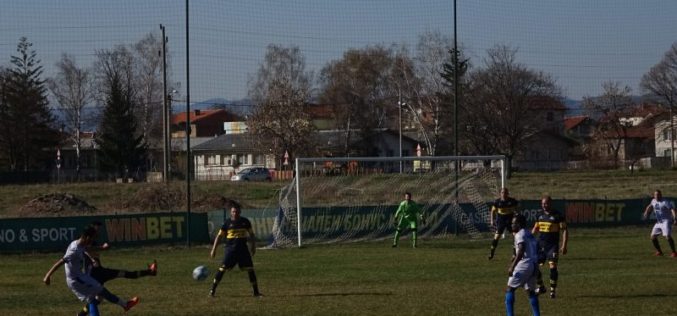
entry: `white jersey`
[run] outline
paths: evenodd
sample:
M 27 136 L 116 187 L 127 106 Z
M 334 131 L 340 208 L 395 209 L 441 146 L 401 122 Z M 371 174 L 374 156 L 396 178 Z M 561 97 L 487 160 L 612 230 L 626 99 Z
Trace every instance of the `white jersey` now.
M 663 221 L 669 222 L 673 220 L 672 209 L 674 209 L 674 205 L 672 201 L 666 199 L 662 199 L 659 201 L 655 199 L 652 199 L 651 204 L 653 208 L 656 218 L 657 222 L 660 223 L 665 222 Z
M 538 259 L 538 242 L 534 236 L 526 229 L 522 229 L 514 235 L 514 246 L 516 250 L 519 244 L 523 244 L 524 250 L 524 255 L 522 261 L 530 263 L 536 263 Z
M 507 285 L 512 288 L 516 288 L 523 287 L 528 290 L 536 290 L 538 255 L 538 242 L 531 232 L 525 229 L 522 229 L 514 235 L 514 241 L 515 249 L 517 249 L 519 244 L 523 244 L 524 254 L 521 260 L 515 266 L 512 276 L 509 277 Z
M 65 272 L 67 280 L 74 280 L 84 275 L 83 268 L 83 262 L 85 258 L 85 247 L 79 244 L 79 240 L 75 240 L 70 243 L 63 258 L 65 262 Z

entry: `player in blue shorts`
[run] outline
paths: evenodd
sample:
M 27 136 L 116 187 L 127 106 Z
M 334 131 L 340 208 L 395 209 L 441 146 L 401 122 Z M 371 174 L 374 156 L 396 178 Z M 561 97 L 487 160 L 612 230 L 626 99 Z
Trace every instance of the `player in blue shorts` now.
M 240 216 L 241 212 L 239 205 L 233 204 L 230 208 L 230 218 L 225 220 L 223 225 L 215 238 L 210 254 L 211 258 L 215 257 L 217 247 L 221 239 L 225 237 L 225 253 L 223 261 L 216 274 L 209 295 L 214 297 L 216 289 L 225 272 L 231 270 L 237 264 L 240 269 L 247 270 L 250 282 L 253 289 L 253 295 L 256 297 L 262 296 L 259 290 L 251 256 L 255 254 L 256 249 L 255 238 L 251 223 L 247 218 Z M 247 244 L 248 240 L 250 244 L 249 250 Z
M 548 261 L 550 272 L 550 298 L 555 298 L 558 278 L 558 263 L 559 253 L 563 254 L 567 254 L 568 234 L 566 221 L 564 215 L 556 210 L 552 209 L 552 197 L 545 195 L 541 201 L 542 212 L 539 216 L 532 230 L 532 234 L 539 233 L 539 247 L 540 253 L 539 264 L 543 264 Z M 543 293 L 545 289 L 542 278 L 539 273 L 538 283 L 539 287 L 538 292 Z M 560 247 L 560 233 L 562 236 L 562 242 Z
M 63 258 L 59 259 L 50 269 L 42 280 L 46 285 L 50 284 L 51 275 L 62 265 L 65 265 L 66 282 L 71 291 L 82 301 L 86 302 L 89 306 L 89 314 L 93 316 L 98 316 L 98 301 L 96 297 L 101 297 L 111 302 L 120 306 L 127 311 L 140 302 L 137 296 L 128 301 L 122 300 L 111 293 L 97 281 L 83 271 L 83 263 L 85 259 L 85 252 L 87 248 L 91 246 L 95 239 L 97 233 L 95 228 L 89 226 L 83 232 L 80 238 L 70 243 Z
M 502 188 L 500 194 L 500 198 L 495 200 L 491 208 L 490 219 L 490 227 L 496 225 L 496 230 L 491 244 L 490 253 L 488 256 L 489 260 L 493 259 L 498 243 L 505 230 L 510 228 L 513 216 L 516 214 L 519 204 L 517 200 L 509 196 L 509 192 L 508 188 Z M 496 214 L 496 218 L 494 222 L 494 214 Z
M 526 228 L 526 218 L 519 214 L 514 216 L 511 222 L 511 230 L 514 235 L 514 244 L 515 254 L 509 267 L 508 273 L 509 277 L 506 292 L 505 299 L 506 311 L 508 316 L 514 316 L 514 293 L 516 289 L 522 287 L 528 292 L 530 305 L 534 316 L 540 316 L 538 297 L 536 293 L 536 282 L 538 271 L 538 243 L 534 236 Z

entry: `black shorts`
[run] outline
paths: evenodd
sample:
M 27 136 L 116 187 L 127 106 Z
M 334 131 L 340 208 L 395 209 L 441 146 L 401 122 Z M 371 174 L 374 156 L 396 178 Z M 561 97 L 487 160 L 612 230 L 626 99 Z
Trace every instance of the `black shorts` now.
M 91 277 L 98 281 L 99 283 L 103 284 L 108 281 L 114 279 L 118 277 L 120 273 L 120 270 L 114 269 L 110 269 L 102 267 L 92 267 L 90 273 Z
M 511 224 L 514 214 L 506 214 L 504 215 L 498 214 L 496 220 L 496 224 L 497 228 L 496 230 L 496 234 L 503 234 L 503 233 L 507 228 L 509 232 L 510 230 Z
M 241 269 L 246 268 L 253 268 L 253 264 L 251 256 L 249 250 L 245 247 L 236 247 L 232 248 L 227 246 L 223 262 L 223 267 L 226 269 L 231 269 L 237 264 Z
M 549 243 L 539 242 L 539 264 L 543 264 L 547 261 L 548 262 L 557 263 L 559 255 L 559 245 L 556 243 Z

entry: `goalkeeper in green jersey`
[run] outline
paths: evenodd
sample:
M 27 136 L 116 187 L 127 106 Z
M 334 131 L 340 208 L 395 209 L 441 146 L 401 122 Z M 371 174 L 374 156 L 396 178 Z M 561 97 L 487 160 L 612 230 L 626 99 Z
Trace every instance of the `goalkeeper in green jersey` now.
M 418 220 L 423 219 L 421 206 L 412 200 L 412 196 L 410 192 L 405 192 L 405 200 L 401 202 L 395 214 L 395 220 L 397 224 L 396 231 L 392 247 L 397 247 L 401 231 L 407 227 L 412 230 L 412 243 L 414 248 L 416 248 L 417 242 L 417 232 Z

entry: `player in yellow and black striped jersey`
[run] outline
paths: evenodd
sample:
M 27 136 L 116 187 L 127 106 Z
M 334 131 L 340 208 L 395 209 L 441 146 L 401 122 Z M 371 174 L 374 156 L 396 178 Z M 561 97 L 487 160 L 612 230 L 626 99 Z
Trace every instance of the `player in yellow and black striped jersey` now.
M 550 274 L 550 297 L 555 299 L 558 276 L 558 269 L 557 265 L 558 261 L 559 253 L 567 254 L 568 232 L 565 217 L 563 214 L 551 208 L 552 204 L 552 197 L 545 195 L 541 201 L 542 212 L 539 216 L 532 230 L 532 234 L 539 233 L 539 246 L 540 250 L 539 263 L 543 265 L 547 259 L 549 264 Z M 543 293 L 545 289 L 541 275 L 539 274 L 538 282 L 539 288 L 539 293 Z M 562 235 L 561 246 L 560 245 L 560 234 Z
M 249 279 L 253 289 L 253 295 L 256 297 L 262 296 L 259 290 L 251 256 L 255 254 L 256 249 L 255 238 L 251 223 L 247 218 L 240 216 L 241 211 L 239 205 L 233 205 L 230 209 L 230 218 L 225 221 L 214 241 L 210 256 L 215 258 L 216 249 L 221 239 L 225 237 L 225 253 L 223 261 L 215 276 L 210 292 L 210 296 L 214 296 L 217 287 L 225 272 L 230 270 L 237 264 L 242 269 L 248 271 Z M 251 243 L 248 250 L 247 243 Z
M 496 230 L 491 245 L 490 253 L 488 257 L 491 260 L 494 256 L 499 240 L 506 229 L 510 229 L 512 220 L 519 208 L 519 204 L 517 200 L 509 196 L 509 192 L 508 188 L 502 188 L 500 194 L 500 198 L 495 200 L 490 211 L 490 226 L 496 225 Z M 494 221 L 494 215 L 496 218 Z

